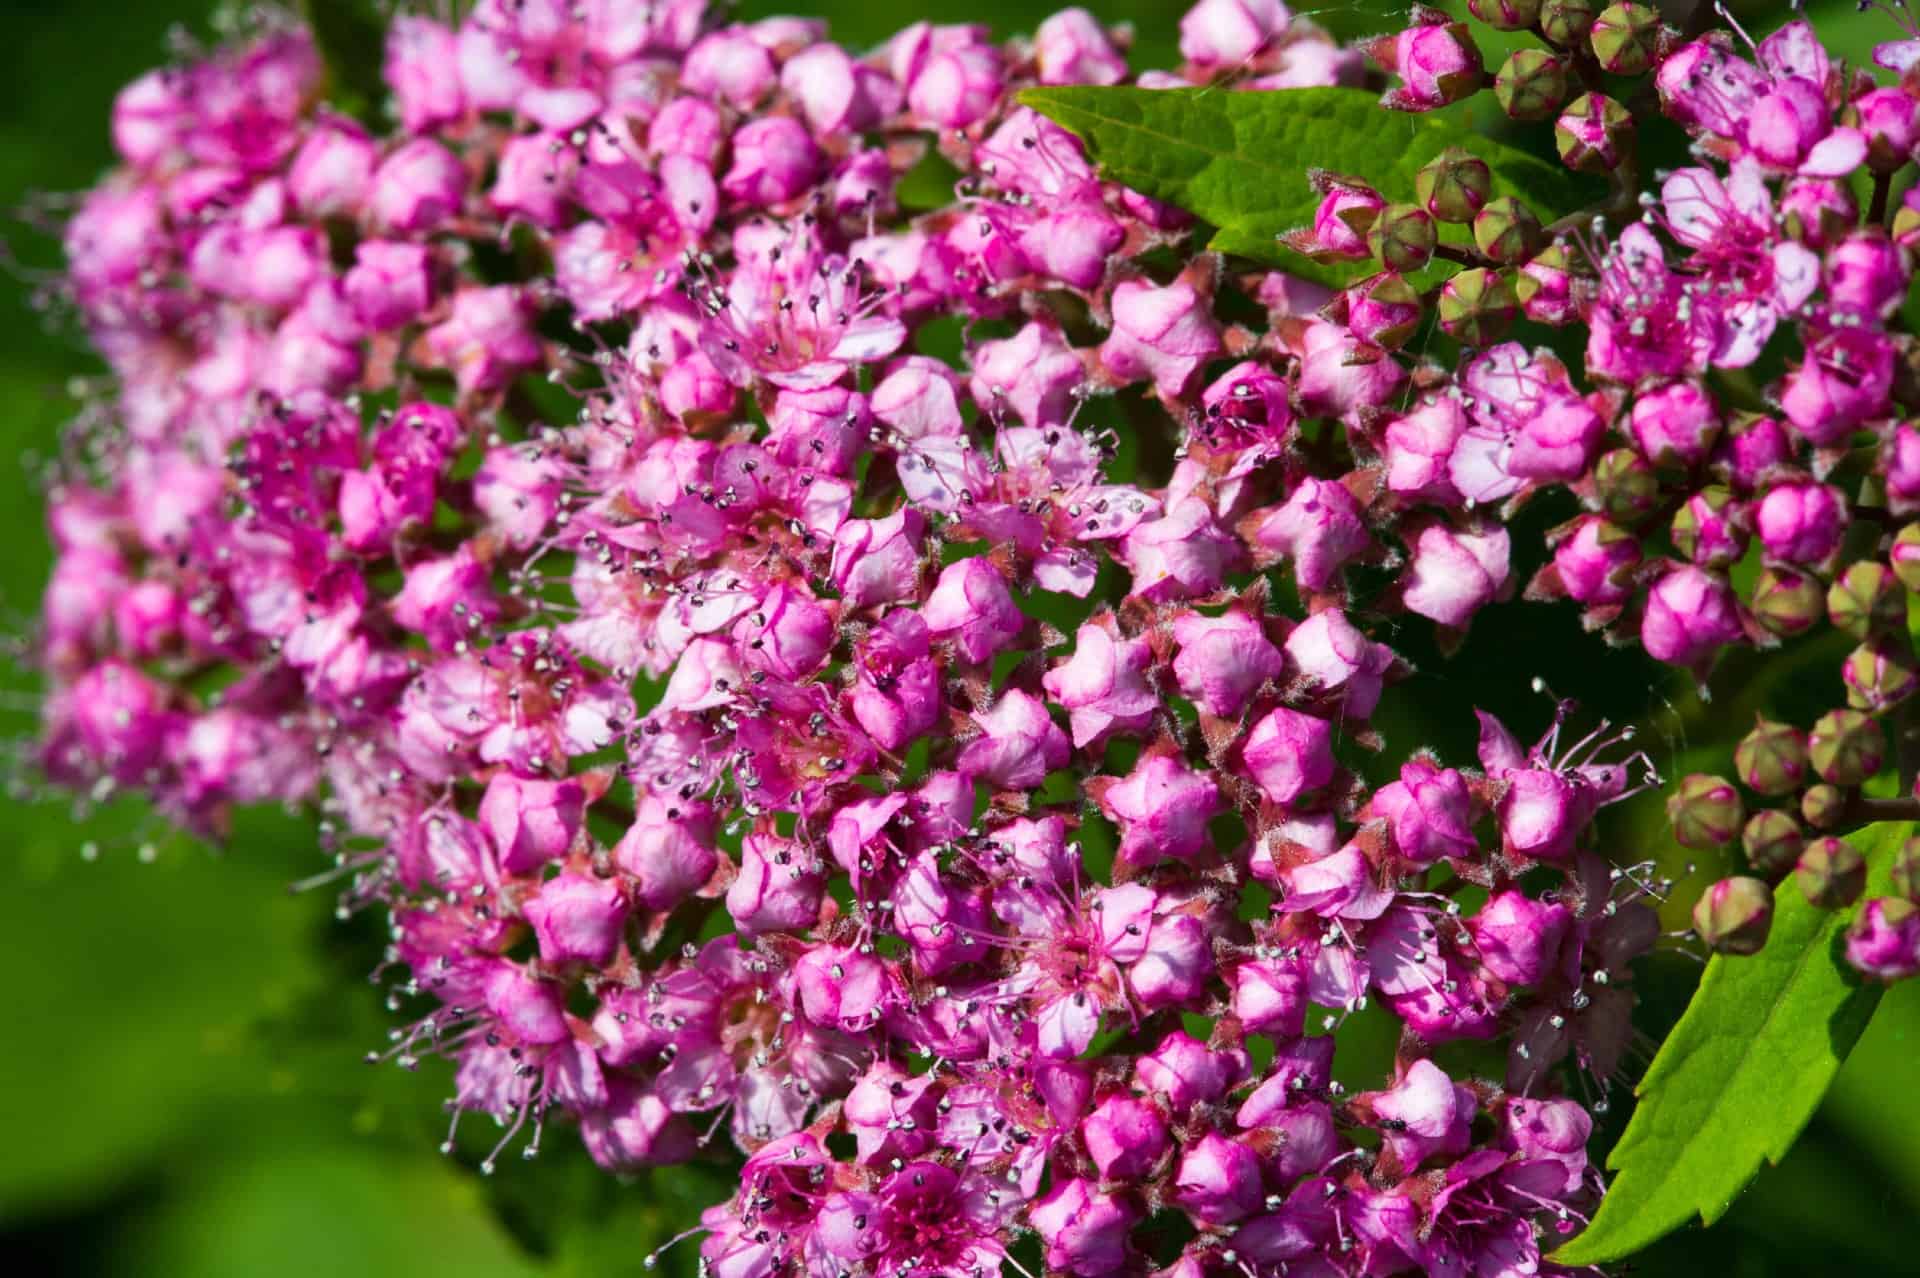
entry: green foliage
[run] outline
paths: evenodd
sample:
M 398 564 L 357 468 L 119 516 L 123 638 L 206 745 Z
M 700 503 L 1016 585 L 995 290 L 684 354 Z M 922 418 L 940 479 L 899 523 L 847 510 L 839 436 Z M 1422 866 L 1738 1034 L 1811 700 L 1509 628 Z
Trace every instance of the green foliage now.
M 1618 1173 L 1590 1227 L 1553 1257 L 1563 1263 L 1585 1265 L 1621 1259 L 1645 1248 L 1698 1213 L 1709 1226 L 1721 1218 L 1764 1161 L 1778 1164 L 1807 1123 L 1879 1003 L 1881 990 L 1850 972 L 1838 952 L 1850 911 L 1822 911 L 1810 906 L 1790 879 L 1777 889 L 1773 933 L 1761 954 L 1746 958 L 1714 957 L 1688 1008 L 1638 1087 L 1639 1105 L 1607 1164 Z M 1871 826 L 1853 836 L 1875 871 L 1868 890 L 1884 894 L 1892 850 L 1914 832 L 1912 822 Z
M 377 125 L 380 107 L 387 93 L 382 77 L 386 19 L 376 0 L 302 0 L 301 10 L 313 33 L 325 70 L 325 90 L 331 105 L 368 123 Z
M 1025 90 L 1020 100 L 1079 136 L 1105 176 L 1191 212 L 1217 229 L 1208 247 L 1274 265 L 1325 283 L 1340 284 L 1377 269 L 1371 262 L 1318 264 L 1282 246 L 1277 236 L 1310 223 L 1319 199 L 1306 178 L 1313 169 L 1364 177 L 1390 200 L 1412 200 L 1417 170 L 1449 146 L 1464 146 L 1487 163 L 1494 177 L 1494 194 L 1518 197 L 1546 223 L 1593 201 L 1594 185 L 1524 150 L 1482 136 L 1445 117 L 1384 111 L 1372 93 L 1346 88 L 1316 88 L 1240 93 L 1208 89 L 1149 90 L 1133 88 L 1047 87 Z M 1438 260 L 1415 280 L 1428 284 L 1455 268 Z M 1465 227 L 1442 226 L 1442 242 L 1465 243 Z

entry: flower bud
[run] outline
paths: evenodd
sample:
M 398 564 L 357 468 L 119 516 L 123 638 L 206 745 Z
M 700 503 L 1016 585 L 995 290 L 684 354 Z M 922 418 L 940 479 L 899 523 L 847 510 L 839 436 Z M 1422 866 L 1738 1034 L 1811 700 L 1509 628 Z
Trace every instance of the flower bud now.
M 1544 0 L 1540 7 L 1539 22 L 1541 32 L 1548 41 L 1563 48 L 1570 48 L 1586 37 L 1594 25 L 1596 12 L 1599 8 L 1598 0 Z
M 1735 749 L 1735 768 L 1742 782 L 1758 793 L 1765 795 L 1783 795 L 1799 789 L 1806 777 L 1808 764 L 1806 739 L 1800 730 L 1789 724 L 1760 720 Z
M 1578 528 L 1555 546 L 1553 563 L 1567 596 L 1583 604 L 1602 606 L 1622 604 L 1633 594 L 1628 571 L 1641 560 L 1639 542 L 1633 535 L 1600 516 L 1583 516 Z
M 1554 243 L 1533 257 L 1523 266 L 1516 288 L 1527 318 L 1543 324 L 1558 326 L 1570 323 L 1579 316 L 1579 300 L 1570 252 L 1563 243 Z
M 1763 948 L 1771 925 L 1773 902 L 1771 889 L 1763 880 L 1737 875 L 1709 885 L 1694 907 L 1693 916 L 1694 930 L 1709 947 L 1717 952 L 1735 955 L 1751 955 Z
M 1809 903 L 1824 909 L 1843 908 L 1858 900 L 1865 888 L 1866 868 L 1864 857 L 1854 846 L 1842 839 L 1830 836 L 1816 839 L 1809 843 L 1798 860 L 1794 871 L 1797 884 Z
M 1920 593 L 1920 523 L 1904 526 L 1894 539 L 1890 556 L 1894 573 L 1902 585 L 1912 592 Z
M 1357 287 L 1348 297 L 1348 328 L 1363 340 L 1388 349 L 1398 348 L 1414 334 L 1424 313 L 1419 293 L 1400 274 L 1386 272 L 1372 278 L 1363 288 Z
M 1341 181 L 1323 182 L 1325 188 L 1316 210 L 1311 231 L 1311 247 L 1313 251 L 1330 257 L 1357 259 L 1368 255 L 1367 238 L 1378 217 L 1388 207 L 1384 198 L 1370 188 Z
M 1702 774 L 1692 774 L 1683 778 L 1667 803 L 1667 813 L 1675 840 L 1683 846 L 1703 850 L 1721 846 L 1731 841 L 1741 825 L 1744 815 L 1741 799 L 1733 784 L 1720 777 Z
M 1848 704 L 1852 708 L 1873 713 L 1880 713 L 1902 702 L 1913 694 L 1920 681 L 1911 644 L 1905 637 L 1884 636 L 1869 639 L 1851 652 L 1842 667 L 1842 679 L 1848 691 Z
M 1634 124 L 1631 116 L 1623 106 L 1602 94 L 1589 93 L 1575 100 L 1559 117 L 1555 125 L 1556 144 L 1564 164 L 1577 171 L 1608 173 L 1619 167 L 1634 136 Z
M 1622 0 L 1601 11 L 1590 26 L 1588 38 L 1595 57 L 1604 71 L 1617 75 L 1636 76 L 1646 73 L 1657 56 L 1661 39 L 1661 25 L 1659 15 L 1650 5 Z
M 1746 495 L 1758 489 L 1774 468 L 1787 464 L 1794 456 L 1796 445 L 1780 422 L 1773 418 L 1737 415 L 1730 428 L 1722 437 L 1715 451 L 1714 460 L 1717 470 L 1736 491 Z
M 1406 274 L 1423 268 L 1431 258 L 1437 239 L 1433 217 L 1422 208 L 1406 204 L 1391 204 L 1382 209 L 1368 234 L 1369 249 L 1388 270 Z
M 1675 546 L 1696 564 L 1711 568 L 1726 568 L 1739 561 L 1744 554 L 1748 543 L 1748 534 L 1736 518 L 1741 509 L 1726 488 L 1713 486 L 1696 493 L 1685 502 L 1675 516 L 1671 532 Z
M 1672 381 L 1637 398 L 1630 415 L 1631 435 L 1646 458 L 1656 466 L 1678 466 L 1691 468 L 1707 456 L 1722 426 L 1717 404 L 1703 386 L 1690 380 Z
M 1783 876 L 1798 860 L 1805 845 L 1804 835 L 1791 815 L 1783 810 L 1773 809 L 1759 812 L 1749 819 L 1742 832 L 1742 847 L 1749 865 L 1761 876 L 1773 880 Z
M 1903 898 L 1884 898 L 1870 901 L 1848 929 L 1845 951 L 1849 963 L 1865 975 L 1887 982 L 1909 978 L 1920 973 L 1920 907 Z
M 1920 836 L 1915 836 L 1905 841 L 1895 855 L 1889 870 L 1890 882 L 1895 894 L 1911 901 L 1920 902 Z
M 1876 721 L 1855 709 L 1833 710 L 1817 720 L 1809 734 L 1809 756 L 1815 770 L 1824 781 L 1840 787 L 1856 786 L 1877 774 L 1884 760 L 1885 744 L 1882 729 Z
M 1498 342 L 1508 331 L 1518 317 L 1519 305 L 1510 273 L 1474 267 L 1454 275 L 1443 286 L 1436 305 L 1438 324 L 1447 334 L 1468 347 L 1483 348 Z
M 1423 22 L 1404 31 L 1368 42 L 1364 47 L 1369 56 L 1386 69 L 1400 77 L 1403 84 L 1384 95 L 1381 102 L 1393 110 L 1428 111 L 1460 100 L 1479 90 L 1485 79 L 1482 58 L 1465 23 L 1449 22 L 1440 14 L 1437 21 Z
M 1501 108 L 1510 118 L 1523 121 L 1539 121 L 1554 117 L 1564 105 L 1569 88 L 1566 66 L 1562 59 L 1545 50 L 1527 48 L 1518 50 L 1507 58 L 1496 75 L 1494 85 L 1495 97 Z
M 1468 11 L 1475 17 L 1498 30 L 1515 31 L 1528 29 L 1537 21 L 1541 10 L 1541 0 L 1467 0 Z
M 1508 196 L 1492 200 L 1474 217 L 1472 229 L 1476 246 L 1483 255 L 1496 263 L 1511 265 L 1523 262 L 1539 251 L 1545 234 L 1535 214 L 1515 198 Z
M 1834 626 L 1856 639 L 1867 639 L 1871 634 L 1897 632 L 1905 627 L 1907 608 L 1905 596 L 1898 580 L 1886 565 L 1870 561 L 1860 561 L 1850 566 L 1832 585 L 1827 596 L 1828 615 Z
M 1837 825 L 1844 816 L 1847 804 L 1845 795 L 1838 787 L 1823 783 L 1809 787 L 1802 796 L 1801 813 L 1804 820 L 1817 829 L 1830 829 Z
M 1486 204 L 1491 194 L 1491 173 L 1486 163 L 1460 147 L 1449 147 L 1418 171 L 1415 178 L 1416 197 L 1420 206 L 1438 220 L 1451 223 L 1469 223 Z
M 1916 145 L 1920 145 L 1920 103 L 1903 85 L 1872 89 L 1856 98 L 1848 109 L 1848 119 L 1865 134 L 1868 141 L 1867 165 L 1877 173 L 1893 173 L 1912 160 Z
M 1697 669 L 1710 662 L 1719 648 L 1744 638 L 1733 591 L 1722 577 L 1691 566 L 1679 566 L 1667 572 L 1649 592 L 1641 627 L 1642 646 L 1657 660 Z
M 1810 575 L 1789 569 L 1770 566 L 1763 569 L 1756 582 L 1749 607 L 1760 624 L 1775 635 L 1789 637 L 1800 634 L 1812 626 L 1822 616 L 1821 595 L 1818 581 Z
M 1620 448 L 1602 455 L 1596 464 L 1594 472 L 1595 491 L 1603 509 L 1612 519 L 1623 524 L 1631 524 L 1652 510 L 1659 503 L 1660 485 L 1651 465 L 1634 449 Z
M 1789 183 L 1780 199 L 1781 224 L 1788 237 L 1818 251 L 1823 250 L 1857 225 L 1859 213 L 1858 205 L 1851 193 L 1843 184 L 1824 178 L 1800 178 Z M 1893 229 L 1898 239 L 1900 227 L 1897 216 Z

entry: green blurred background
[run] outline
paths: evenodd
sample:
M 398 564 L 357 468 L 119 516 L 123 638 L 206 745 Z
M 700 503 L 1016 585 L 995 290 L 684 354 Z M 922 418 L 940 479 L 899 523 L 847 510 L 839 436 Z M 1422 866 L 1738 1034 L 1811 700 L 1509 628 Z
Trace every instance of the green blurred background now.
M 90 1275 L 393 1275 L 456 1271 L 467 1277 L 639 1272 L 644 1254 L 732 1187 L 725 1168 L 686 1168 L 620 1184 L 590 1167 L 570 1133 L 556 1133 L 538 1164 L 507 1161 L 494 1179 L 438 1154 L 447 1072 L 429 1063 L 417 1076 L 358 1063 L 392 1021 L 367 978 L 381 945 L 375 919 L 336 922 L 326 892 L 289 896 L 287 883 L 322 866 L 308 823 L 282 813 L 248 813 L 221 851 L 169 836 L 132 804 L 79 819 L 65 800 L 9 801 L 1 818 L 14 844 L 0 859 L 0 970 L 8 981 L 0 1086 L 8 1144 L 0 1163 L 0 1251 L 16 1273 Z M 1920 981 L 1892 993 L 1803 1140 L 1783 1165 L 1765 1172 L 1717 1228 L 1674 1236 L 1639 1261 L 1645 1275 L 1920 1275 Z M 205 32 L 208 0 L 7 0 L 0 85 L 0 208 L 14 209 L 32 193 L 80 190 L 108 164 L 107 108 L 117 87 L 162 58 L 170 25 Z M 1469 750 L 1471 699 L 1537 723 L 1545 705 L 1516 684 L 1515 669 L 1548 672 L 1558 690 L 1660 719 L 1658 762 L 1670 772 L 1713 764 L 1744 715 L 1807 695 L 1786 666 L 1717 683 L 1744 691 L 1730 704 L 1707 708 L 1661 674 L 1626 665 L 1599 685 L 1569 609 L 1513 608 L 1487 620 L 1454 663 L 1412 652 L 1437 679 L 1445 713 L 1388 725 L 1395 753 L 1426 741 Z M 47 241 L 15 226 L 7 234 L 22 279 L 0 291 L 0 427 L 20 464 L 0 467 L 0 507 L 14 550 L 0 558 L 0 614 L 9 633 L 25 632 L 48 569 L 35 452 L 48 447 L 66 411 L 62 387 L 98 367 L 73 335 L 49 333 L 27 303 L 33 275 L 58 260 Z M 829 17 L 839 38 L 863 48 L 914 16 L 989 21 L 1001 33 L 1029 28 L 1049 10 L 1006 0 L 976 0 L 965 8 L 804 0 L 785 6 L 749 0 L 746 17 L 792 8 Z M 1137 24 L 1137 66 L 1170 63 L 1180 5 L 1169 0 L 1092 0 L 1096 13 Z M 1842 0 L 1814 9 L 1829 37 L 1862 53 L 1891 26 Z M 1618 851 L 1665 857 L 1657 805 L 1642 804 L 1607 827 Z M 1352 0 L 1317 12 L 1344 35 L 1391 29 L 1390 4 Z M 1663 969 L 1644 1027 L 1655 1033 L 1679 1011 L 1689 968 L 1675 959 Z M 0 698 L 15 737 L 31 733 L 30 683 L 13 676 Z M 1763 0 L 1742 9 L 1763 23 L 1786 5 Z M 692 1248 L 682 1247 L 666 1267 L 689 1272 Z

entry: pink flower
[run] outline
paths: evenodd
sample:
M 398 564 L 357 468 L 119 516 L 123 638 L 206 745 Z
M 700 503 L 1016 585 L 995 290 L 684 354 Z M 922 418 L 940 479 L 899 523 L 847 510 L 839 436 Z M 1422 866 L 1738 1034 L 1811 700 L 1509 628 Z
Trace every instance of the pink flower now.
M 1270 40 L 1285 29 L 1290 18 L 1287 7 L 1278 0 L 1199 0 L 1180 20 L 1180 54 L 1188 61 L 1201 68 L 1233 68 L 1248 61 Z
M 1509 585 L 1509 537 L 1504 527 L 1483 526 L 1457 530 L 1438 523 L 1426 525 L 1413 539 L 1411 565 L 1403 584 L 1402 600 L 1409 610 L 1449 627 L 1465 626 L 1480 608 L 1500 597 Z
M 1126 60 L 1094 16 L 1083 8 L 1073 7 L 1056 12 L 1041 22 L 1034 32 L 1034 54 L 1040 81 L 1044 84 L 1076 84 L 1105 85 L 1117 83 L 1127 76 Z
M 538 938 L 542 960 L 549 963 L 581 962 L 604 965 L 620 942 L 620 933 L 629 908 L 618 881 L 574 873 L 564 873 L 543 883 L 537 895 L 521 907 Z
M 1288 804 L 1305 792 L 1321 787 L 1332 779 L 1335 763 L 1331 749 L 1332 725 L 1326 720 L 1280 706 L 1256 723 L 1246 740 L 1242 753 L 1245 766 L 1264 794 L 1275 803 Z
M 1291 631 L 1283 647 L 1291 665 L 1307 679 L 1315 694 L 1336 697 L 1344 713 L 1356 719 L 1368 718 L 1378 701 L 1385 673 L 1393 662 L 1393 652 L 1387 645 L 1370 641 L 1338 610 L 1329 608 L 1314 615 Z
M 1003 694 L 990 711 L 972 716 L 983 734 L 962 748 L 957 765 L 963 774 L 980 778 L 1004 789 L 1031 789 L 1041 784 L 1047 773 L 1065 765 L 1071 753 L 1068 739 L 1047 714 L 1044 702 L 1014 688 Z
M 1109 1180 L 1127 1180 L 1145 1175 L 1156 1166 L 1169 1147 L 1167 1127 L 1158 1110 L 1148 1102 L 1123 1094 L 1109 1095 L 1082 1120 L 1080 1129 L 1082 1137 L 1102 1176 Z
M 1341 566 L 1367 549 L 1372 543 L 1352 494 L 1341 483 L 1309 477 L 1301 481 L 1281 507 L 1267 513 L 1254 530 L 1253 541 L 1263 548 L 1293 558 L 1295 575 L 1301 586 L 1314 592 L 1330 588 Z
M 1073 655 L 1056 664 L 1041 681 L 1049 697 L 1068 710 L 1075 749 L 1091 748 L 1114 734 L 1133 735 L 1146 730 L 1160 701 L 1146 677 L 1153 664 L 1151 648 L 1145 640 L 1116 637 L 1109 626 L 1089 622 L 1078 628 Z
M 1222 718 L 1236 716 L 1264 683 L 1278 678 L 1285 666 L 1281 651 L 1271 643 L 1257 619 L 1240 610 L 1230 610 L 1216 618 L 1186 612 L 1174 622 L 1174 637 L 1180 648 L 1173 661 L 1173 671 L 1181 691 L 1209 713 Z
M 1675 567 L 1662 576 L 1650 591 L 1641 628 L 1641 641 L 1649 655 L 1672 664 L 1696 669 L 1711 659 L 1720 647 L 1740 641 L 1744 635 L 1732 590 L 1723 579 L 1694 567 Z
M 1444 106 L 1478 90 L 1486 80 L 1481 57 L 1465 23 L 1453 23 L 1433 10 L 1420 10 L 1415 15 L 1418 24 L 1394 35 L 1380 37 L 1366 45 L 1368 54 L 1384 68 L 1399 76 L 1403 83 L 1383 96 L 1382 104 L 1397 110 L 1425 111 Z
M 1397 780 L 1377 789 L 1370 803 L 1371 812 L 1387 820 L 1397 850 L 1408 859 L 1423 863 L 1446 857 L 1471 857 L 1478 847 L 1473 832 L 1473 800 L 1462 775 L 1454 769 L 1438 768 L 1426 759 L 1415 758 L 1403 765 Z
M 1142 279 L 1127 279 L 1116 286 L 1112 294 L 1113 332 L 1099 350 L 1102 364 L 1116 379 L 1128 382 L 1151 379 L 1157 392 L 1168 397 L 1180 395 L 1197 370 L 1220 351 L 1218 330 L 1200 293 L 1184 280 L 1159 288 Z
M 1140 867 L 1167 857 L 1187 861 L 1205 852 L 1212 845 L 1207 823 L 1222 808 L 1218 788 L 1210 777 L 1193 771 L 1163 753 L 1146 753 L 1127 776 L 1107 788 L 1100 801 L 1105 811 L 1120 826 L 1121 839 L 1117 855 L 1122 863 Z
M 934 638 L 952 638 L 965 659 L 976 664 L 988 661 L 994 653 L 1015 643 L 1026 623 L 1001 573 L 985 557 L 972 557 L 954 562 L 944 569 L 920 613 Z

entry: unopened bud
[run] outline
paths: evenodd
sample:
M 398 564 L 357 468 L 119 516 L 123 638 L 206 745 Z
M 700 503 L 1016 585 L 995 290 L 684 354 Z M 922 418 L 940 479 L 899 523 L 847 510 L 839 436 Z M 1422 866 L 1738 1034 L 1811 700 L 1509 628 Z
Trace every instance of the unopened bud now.
M 1861 131 L 1868 140 L 1867 165 L 1878 174 L 1895 172 L 1907 164 L 1920 137 L 1920 102 L 1903 85 L 1871 89 L 1855 98 L 1842 115 L 1844 123 Z
M 1454 275 L 1443 286 L 1436 305 L 1438 323 L 1446 333 L 1468 347 L 1483 348 L 1499 341 L 1510 329 L 1518 317 L 1519 306 L 1510 275 L 1506 272 L 1474 267 Z
M 1903 635 L 1877 636 L 1866 641 L 1851 652 L 1842 666 L 1842 678 L 1848 692 L 1848 705 L 1854 709 L 1874 713 L 1880 713 L 1906 700 L 1920 687 L 1920 671 L 1916 671 L 1916 664 L 1911 642 Z
M 1920 836 L 1915 836 L 1905 841 L 1895 855 L 1889 871 L 1892 890 L 1899 896 L 1911 901 L 1920 902 Z
M 1540 323 L 1556 326 L 1568 324 L 1580 317 L 1580 288 L 1573 270 L 1572 257 L 1565 243 L 1553 243 L 1525 263 L 1516 286 L 1526 317 Z
M 1802 893 L 1811 904 L 1826 909 L 1843 908 L 1858 900 L 1864 890 L 1866 881 L 1866 865 L 1863 855 L 1846 840 L 1829 836 L 1812 840 L 1803 851 L 1795 867 L 1795 879 Z
M 1476 246 L 1485 257 L 1497 263 L 1510 265 L 1523 262 L 1540 250 L 1545 235 L 1537 217 L 1514 197 L 1504 196 L 1488 202 L 1473 219 L 1473 235 Z
M 1543 0 L 1539 20 L 1541 33 L 1549 42 L 1568 49 L 1587 37 L 1594 23 L 1597 12 L 1601 6 L 1597 0 Z
M 1569 86 L 1566 64 L 1561 58 L 1545 50 L 1519 49 L 1508 57 L 1496 74 L 1494 85 L 1495 97 L 1503 112 L 1512 119 L 1524 121 L 1539 121 L 1553 118 L 1566 102 Z
M 1770 928 L 1773 906 L 1772 890 L 1763 880 L 1744 876 L 1723 879 L 1709 886 L 1697 902 L 1693 912 L 1694 929 L 1703 941 L 1714 951 L 1735 955 L 1752 955 L 1764 947 Z
M 1904 630 L 1907 612 L 1905 593 L 1891 569 L 1877 562 L 1861 561 L 1853 564 L 1834 582 L 1827 595 L 1828 615 L 1834 626 L 1857 639 L 1865 639 L 1873 634 Z
M 1603 94 L 1589 93 L 1577 99 L 1560 115 L 1555 125 L 1556 145 L 1564 164 L 1578 171 L 1608 174 L 1619 167 L 1634 136 L 1634 124 L 1631 116 L 1623 106 Z
M 1844 184 L 1829 179 L 1802 178 L 1791 182 L 1783 193 L 1780 207 L 1782 227 L 1788 237 L 1818 251 L 1824 249 L 1857 227 L 1859 220 L 1858 203 Z M 1892 227 L 1898 240 L 1900 222 L 1897 214 Z
M 1702 490 L 1686 501 L 1675 515 L 1671 530 L 1674 543 L 1689 559 L 1703 567 L 1724 568 L 1736 563 L 1746 551 L 1748 535 L 1738 516 L 1741 508 L 1727 488 L 1715 485 Z
M 1798 824 L 1788 812 L 1772 809 L 1756 813 L 1742 830 L 1742 847 L 1749 864 L 1757 874 L 1770 880 L 1777 880 L 1793 868 L 1805 846 L 1805 838 Z
M 1808 788 L 1802 796 L 1801 811 L 1803 819 L 1815 829 L 1831 829 L 1843 819 L 1847 805 L 1845 795 L 1837 786 L 1826 784 L 1817 784 Z
M 1651 5 L 1622 0 L 1601 11 L 1593 21 L 1588 36 L 1593 53 L 1603 70 L 1613 74 L 1628 76 L 1641 75 L 1649 69 L 1658 53 L 1661 37 L 1660 17 Z
M 1692 774 L 1683 778 L 1667 803 L 1667 814 L 1676 841 L 1686 847 L 1705 850 L 1721 846 L 1731 841 L 1739 830 L 1744 817 L 1742 802 L 1732 783 L 1720 777 L 1703 774 Z
M 1920 593 L 1920 523 L 1904 526 L 1894 538 L 1890 557 L 1893 571 L 1897 578 L 1908 591 Z
M 1833 710 L 1817 720 L 1809 734 L 1809 756 L 1814 769 L 1824 781 L 1842 787 L 1856 786 L 1878 773 L 1884 760 L 1885 742 L 1880 725 L 1867 715 L 1852 709 Z
M 1595 489 L 1603 510 L 1616 522 L 1630 524 L 1652 511 L 1659 502 L 1660 483 L 1652 467 L 1635 449 L 1621 448 L 1606 453 L 1597 462 L 1594 473 Z
M 1460 147 L 1449 147 L 1418 171 L 1414 180 L 1418 203 L 1437 220 L 1450 223 L 1469 223 L 1487 203 L 1491 193 L 1491 173 L 1485 162 Z
M 1530 28 L 1538 18 L 1541 10 L 1541 0 L 1467 0 L 1468 11 L 1481 21 L 1499 30 L 1515 31 Z
M 1784 637 L 1796 636 L 1809 628 L 1824 614 L 1822 594 L 1818 580 L 1810 575 L 1790 569 L 1770 566 L 1762 570 L 1756 581 L 1750 607 L 1755 617 L 1770 633 Z
M 1438 239 L 1433 217 L 1423 209 L 1409 204 L 1391 204 L 1381 211 L 1369 234 L 1369 248 L 1388 270 L 1404 274 L 1419 270 L 1430 260 Z
M 1805 781 L 1809 762 L 1806 740 L 1800 730 L 1788 724 L 1761 720 L 1741 741 L 1735 751 L 1735 766 L 1740 779 L 1751 789 L 1763 795 L 1782 795 L 1797 790 Z
M 1347 324 L 1356 337 L 1388 349 L 1398 348 L 1417 331 L 1423 312 L 1420 295 L 1401 275 L 1386 271 L 1362 286 L 1357 286 L 1349 295 Z
M 1481 55 L 1466 23 L 1449 21 L 1442 11 L 1418 7 L 1414 9 L 1415 25 L 1406 30 L 1364 42 L 1361 48 L 1385 69 L 1399 76 L 1402 83 L 1382 96 L 1382 104 L 1395 110 L 1428 111 L 1462 100 L 1485 86 L 1485 73 Z

